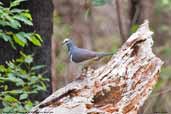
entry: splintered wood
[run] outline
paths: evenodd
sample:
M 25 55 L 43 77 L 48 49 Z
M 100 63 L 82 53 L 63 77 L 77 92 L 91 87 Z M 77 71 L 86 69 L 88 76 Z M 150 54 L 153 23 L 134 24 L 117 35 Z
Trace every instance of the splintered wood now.
M 42 113 L 44 112 L 52 114 L 113 114 L 137 114 L 138 111 L 152 91 L 152 90 L 158 79 L 159 75 L 159 71 L 163 63 L 160 59 L 155 56 L 152 51 L 152 47 L 153 43 L 152 36 L 153 33 L 150 31 L 148 21 L 145 21 L 134 34 L 132 34 L 129 38 L 107 64 L 95 70 L 89 68 L 84 76 L 85 77 L 74 81 L 73 82 L 58 90 L 42 102 L 37 106 L 33 108 L 31 112 Z

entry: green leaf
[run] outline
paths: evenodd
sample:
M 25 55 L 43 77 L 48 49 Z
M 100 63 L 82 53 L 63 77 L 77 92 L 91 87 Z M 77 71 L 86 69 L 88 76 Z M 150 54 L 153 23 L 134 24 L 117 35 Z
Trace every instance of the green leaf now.
M 0 38 L 2 38 L 5 42 L 9 42 L 7 41 L 11 40 L 11 37 L 5 34 L 0 32 Z
M 6 62 L 6 63 L 10 69 L 14 69 L 15 67 L 14 62 L 13 64 L 10 60 L 9 62 Z
M 33 57 L 29 55 L 26 56 L 24 61 L 27 63 L 29 63 L 29 64 L 33 62 Z
M 15 29 L 19 29 L 21 26 L 21 25 L 18 21 L 14 20 L 10 20 L 10 23 L 7 25 Z
M 41 46 L 41 44 L 39 40 L 34 36 L 32 36 L 29 38 L 29 42 L 30 40 L 34 45 L 39 46 Z
M 25 11 L 25 10 L 14 8 L 11 10 L 11 13 L 21 13 Z
M 7 69 L 3 66 L 5 65 L 0 65 L 0 72 L 5 72 L 6 70 Z
M 28 11 L 24 13 L 20 13 L 20 15 L 25 17 L 29 19 L 30 20 L 32 20 L 31 13 L 30 15 L 29 11 L 25 10 L 26 11 Z
M 27 56 L 27 55 L 21 51 L 20 50 L 20 55 L 23 56 L 19 58 L 25 57 L 24 58 Z
M 13 81 L 17 81 L 17 79 L 13 73 L 11 72 L 7 74 L 7 75 L 9 79 L 9 80 Z
M 35 33 L 34 35 L 42 42 L 43 42 L 43 41 L 40 35 Z
M 21 2 L 26 1 L 28 0 L 16 0 L 12 2 L 11 1 L 10 6 L 11 8 L 16 6 L 20 5 Z
M 0 1 L 0 5 L 3 5 L 2 1 L 1 3 Z
M 2 26 L 9 26 L 9 22 L 2 20 L 0 22 L 1 27 Z
M 5 17 L 9 22 L 8 21 L 8 26 L 9 26 L 15 29 L 19 29 L 21 27 L 21 23 L 20 25 L 19 21 L 16 20 L 12 17 L 8 15 L 5 15 Z
M 8 79 L 12 82 L 15 82 L 16 86 L 21 86 L 25 84 L 25 83 L 22 79 L 15 76 L 16 75 L 12 73 L 8 73 L 10 74 L 6 74 L 8 75 Z
M 12 113 L 12 109 L 14 108 L 8 106 L 7 104 L 8 103 L 3 102 L 2 101 L 3 105 L 7 105 L 7 106 L 4 107 L 2 112 L 5 112 Z
M 16 82 L 17 80 L 16 86 L 24 86 L 25 84 L 25 83 L 21 78 L 17 78 Z
M 17 99 L 9 95 L 7 95 L 4 97 L 4 101 L 9 102 L 17 102 Z
M 22 32 L 18 33 L 15 35 L 14 33 L 13 37 L 15 42 L 21 46 L 24 47 L 27 43 L 26 39 L 24 37 L 24 33 Z
M 46 88 L 43 87 L 38 85 L 35 85 L 36 89 L 39 91 L 45 91 Z
M 130 29 L 131 33 L 137 32 L 135 31 L 138 29 L 139 25 L 137 24 L 133 24 L 131 27 L 131 31 Z
M 8 78 L 0 77 L 0 81 L 8 81 Z
M 30 77 L 31 82 L 34 83 L 39 80 L 38 79 L 36 76 L 31 76 L 33 77 Z M 36 85 L 35 84 L 35 86 L 36 86 Z
M 46 87 L 45 83 L 41 82 L 42 87 L 41 85 L 42 89 L 43 90 L 45 91 L 46 89 Z
M 33 108 L 33 103 L 31 101 L 27 101 L 25 105 L 25 107 L 27 110 L 31 110 L 32 106 Z
M 23 90 L 13 90 L 9 91 L 10 94 L 14 94 L 14 95 L 23 93 Z
M 105 3 L 109 3 L 113 0 L 91 0 L 92 4 L 95 6 L 101 6 L 107 4 Z
M 25 17 L 25 16 L 20 15 L 16 15 L 12 18 L 14 18 L 25 23 L 26 24 L 32 26 L 33 25 L 32 21 Z
M 4 88 L 5 92 L 8 88 L 8 85 L 5 85 Z
M 19 100 L 23 100 L 28 98 L 28 94 L 24 93 L 25 94 L 21 94 L 19 98 Z
M 32 67 L 31 70 L 38 70 L 45 67 L 45 65 L 39 65 Z
M 23 63 L 24 62 L 29 64 L 33 62 L 33 58 L 32 55 L 27 55 L 21 51 L 20 50 L 20 54 L 23 56 L 16 60 L 19 62 L 19 61 Z
M 15 46 L 13 41 L 11 40 L 9 40 L 10 45 L 11 43 L 12 48 L 16 50 L 16 46 Z

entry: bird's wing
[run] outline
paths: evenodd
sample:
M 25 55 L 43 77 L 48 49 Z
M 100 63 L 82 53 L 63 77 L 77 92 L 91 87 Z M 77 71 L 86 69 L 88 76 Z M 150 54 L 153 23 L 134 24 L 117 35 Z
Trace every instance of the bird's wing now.
M 89 59 L 96 57 L 96 52 L 89 50 L 80 48 L 76 48 L 78 49 L 73 50 L 72 56 L 72 60 L 75 62 L 82 62 Z

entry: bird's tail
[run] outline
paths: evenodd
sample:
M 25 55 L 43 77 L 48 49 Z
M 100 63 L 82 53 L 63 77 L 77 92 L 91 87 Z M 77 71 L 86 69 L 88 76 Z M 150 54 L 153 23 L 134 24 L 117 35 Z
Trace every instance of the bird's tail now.
M 97 57 L 110 56 L 114 54 L 113 52 L 109 53 L 111 52 L 107 53 L 109 52 L 99 52 L 98 54 L 97 52 Z

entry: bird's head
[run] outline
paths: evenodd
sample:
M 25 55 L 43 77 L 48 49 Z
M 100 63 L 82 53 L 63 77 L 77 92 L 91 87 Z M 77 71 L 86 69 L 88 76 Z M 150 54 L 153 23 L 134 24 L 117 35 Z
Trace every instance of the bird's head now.
M 65 45 L 69 48 L 67 49 L 74 47 L 75 47 L 75 45 L 73 41 L 71 39 L 67 38 L 63 40 L 63 45 Z
M 67 39 L 64 39 L 62 43 L 63 45 L 67 45 L 67 44 L 71 43 L 71 39 L 65 38 Z

